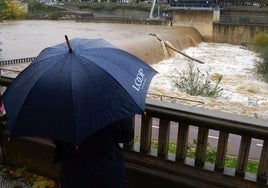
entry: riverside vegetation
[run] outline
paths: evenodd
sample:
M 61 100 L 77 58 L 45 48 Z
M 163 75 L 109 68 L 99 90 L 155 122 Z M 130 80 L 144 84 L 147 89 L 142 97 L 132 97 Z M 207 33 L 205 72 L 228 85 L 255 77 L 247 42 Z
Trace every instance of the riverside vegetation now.
M 201 72 L 197 66 L 193 62 L 189 62 L 188 67 L 188 72 L 184 72 L 180 74 L 180 78 L 175 82 L 175 84 L 181 91 L 194 96 L 213 97 L 217 97 L 223 89 L 220 87 L 220 83 L 222 79 L 222 76 L 219 76 L 216 81 L 217 82 L 212 82 L 209 77 L 209 73 L 208 72 L 204 73 Z
M 251 48 L 259 54 L 262 59 L 261 60 L 261 61 L 256 62 L 256 66 L 259 74 L 260 73 L 261 74 L 266 82 L 268 82 L 268 35 L 267 33 L 265 34 L 258 34 L 255 36 L 253 41 L 254 41 L 251 47 Z

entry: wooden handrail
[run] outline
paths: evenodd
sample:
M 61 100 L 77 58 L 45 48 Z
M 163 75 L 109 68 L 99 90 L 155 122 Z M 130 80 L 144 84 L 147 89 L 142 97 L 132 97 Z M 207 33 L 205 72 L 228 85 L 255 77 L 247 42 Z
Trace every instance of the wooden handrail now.
M 231 177 L 235 178 L 239 178 L 239 181 L 231 183 L 230 187 L 234 186 L 251 187 L 258 187 L 267 186 L 267 182 L 268 148 L 266 139 L 268 138 L 268 121 L 264 120 L 220 112 L 192 107 L 167 102 L 148 99 L 146 103 L 146 115 L 142 115 L 141 120 L 141 127 L 140 148 L 139 152 L 144 154 L 143 157 L 156 156 L 159 164 L 162 164 L 157 167 L 165 171 L 163 166 L 167 161 L 175 163 L 173 165 L 180 163 L 180 164 L 197 168 L 196 174 L 194 174 L 195 178 L 200 180 L 204 177 L 198 175 L 200 168 L 208 170 L 207 176 L 212 179 L 217 180 L 216 176 L 221 177 L 218 179 L 224 186 L 224 181 Z M 259 169 L 257 174 L 246 173 L 246 165 L 247 165 L 251 141 L 253 138 L 265 140 L 264 141 L 262 152 L 259 161 Z M 227 147 L 229 134 L 236 134 L 241 136 L 240 145 L 236 168 L 232 169 L 226 168 L 224 164 L 227 152 Z M 206 157 L 209 130 L 214 130 L 219 131 L 219 138 L 217 147 L 216 160 L 215 164 L 208 165 L 205 161 Z M 186 157 L 189 132 L 189 126 L 194 126 L 198 127 L 198 131 L 196 151 L 194 161 L 189 163 L 189 159 Z M 172 121 L 178 123 L 177 144 L 175 157 L 170 157 L 168 151 L 168 147 L 170 131 L 170 122 Z M 159 126 L 158 147 L 156 152 L 151 151 L 152 135 L 152 130 L 153 122 L 158 122 Z M 143 164 L 142 166 L 150 165 L 148 164 Z M 177 174 L 182 171 L 177 170 Z M 189 179 L 193 178 L 189 175 Z M 152 164 L 151 168 L 154 168 Z M 133 143 L 133 148 L 135 148 Z
M 231 114 L 223 112 L 201 108 L 172 103 L 164 101 L 160 101 L 151 99 L 147 99 L 146 104 L 146 112 L 147 116 L 173 121 L 190 125 L 194 125 L 200 127 L 207 127 L 205 128 L 221 131 L 227 131 L 234 134 L 240 135 L 249 136 L 253 138 L 264 139 L 268 138 L 268 120 L 258 119 L 252 118 L 240 115 Z

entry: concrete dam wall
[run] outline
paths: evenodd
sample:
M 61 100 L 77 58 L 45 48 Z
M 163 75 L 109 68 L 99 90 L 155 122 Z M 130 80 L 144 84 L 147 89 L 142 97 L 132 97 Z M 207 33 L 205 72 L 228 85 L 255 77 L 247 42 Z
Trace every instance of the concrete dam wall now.
M 201 35 L 204 41 L 210 41 L 212 40 L 213 26 L 213 11 L 207 11 L 189 10 L 174 10 L 173 13 L 173 26 L 183 26 L 192 27 L 198 30 L 198 31 Z
M 201 35 L 203 40 L 209 42 L 214 42 L 236 44 L 240 45 L 243 44 L 251 43 L 255 35 L 261 33 L 268 33 L 268 18 L 267 20 L 268 11 L 262 10 L 249 11 L 237 10 L 228 10 L 216 11 L 210 10 L 206 11 L 194 10 L 173 10 L 173 25 L 178 26 L 184 26 L 193 27 L 198 30 Z
M 267 25 L 263 25 L 257 24 L 258 25 L 250 24 L 238 24 L 216 23 L 214 24 L 213 25 L 213 39 L 212 41 L 223 43 L 236 44 L 245 44 L 252 43 L 253 41 L 254 36 L 259 33 L 268 33 L 268 27 Z
M 251 9 L 250 8 L 243 10 L 244 9 L 205 10 L 179 9 L 171 10 L 173 20 L 148 20 L 148 12 L 141 11 L 139 12 L 135 12 L 127 10 L 116 10 L 112 12 L 94 12 L 95 18 L 80 19 L 80 21 L 103 23 L 124 23 L 148 25 L 162 25 L 182 28 L 183 27 L 192 28 L 198 31 L 202 37 L 202 40 L 206 42 L 221 42 L 240 45 L 242 44 L 251 43 L 255 35 L 259 33 L 267 33 L 268 22 L 267 18 L 268 14 L 268 9 Z M 180 40 L 186 33 L 188 37 L 188 32 L 180 32 L 179 30 L 178 34 L 171 31 L 170 35 L 180 36 Z M 170 38 L 169 33 L 172 29 L 168 28 L 165 37 Z M 197 34 L 191 33 L 192 39 L 196 39 Z M 153 43 L 146 39 L 147 45 Z M 180 42 L 179 46 L 183 46 Z M 174 44 L 174 39 L 170 39 L 173 41 Z M 139 47 L 138 51 L 141 50 Z

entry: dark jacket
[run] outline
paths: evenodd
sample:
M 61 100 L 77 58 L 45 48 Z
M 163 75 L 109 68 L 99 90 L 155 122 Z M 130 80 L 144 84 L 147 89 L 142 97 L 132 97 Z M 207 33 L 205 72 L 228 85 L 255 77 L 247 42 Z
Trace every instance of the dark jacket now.
M 78 149 L 74 146 L 66 144 L 56 145 L 63 150 L 61 158 L 62 162 L 62 188 L 123 188 L 127 187 L 126 180 L 126 174 L 124 161 L 122 148 L 118 144 L 128 142 L 133 138 L 134 132 L 132 121 L 132 117 L 127 119 L 124 119 L 110 125 L 100 131 L 89 137 L 78 146 Z

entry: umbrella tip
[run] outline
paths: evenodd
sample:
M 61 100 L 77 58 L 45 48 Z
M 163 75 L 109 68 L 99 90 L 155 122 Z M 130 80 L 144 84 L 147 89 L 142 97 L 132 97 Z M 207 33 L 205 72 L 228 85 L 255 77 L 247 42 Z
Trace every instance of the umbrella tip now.
M 71 49 L 70 43 L 68 39 L 67 35 L 65 35 L 66 42 L 69 49 L 70 54 L 72 51 L 72 47 Z

